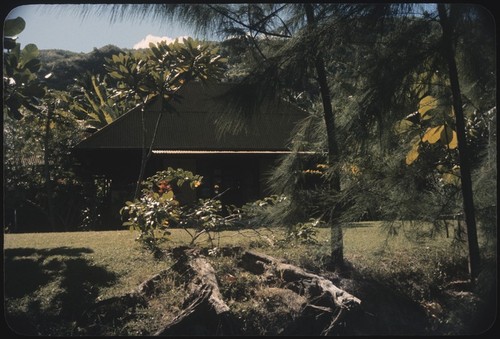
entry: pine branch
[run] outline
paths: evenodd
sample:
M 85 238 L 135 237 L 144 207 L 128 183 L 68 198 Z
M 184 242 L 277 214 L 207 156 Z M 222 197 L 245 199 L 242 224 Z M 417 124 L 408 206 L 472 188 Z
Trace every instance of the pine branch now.
M 252 25 L 247 24 L 236 18 L 227 13 L 216 6 L 209 4 L 207 4 L 208 7 L 227 18 L 236 23 L 248 29 L 253 30 L 259 33 L 261 33 L 267 36 L 271 36 L 283 38 L 291 38 L 291 36 L 277 33 L 274 33 L 262 30 Z

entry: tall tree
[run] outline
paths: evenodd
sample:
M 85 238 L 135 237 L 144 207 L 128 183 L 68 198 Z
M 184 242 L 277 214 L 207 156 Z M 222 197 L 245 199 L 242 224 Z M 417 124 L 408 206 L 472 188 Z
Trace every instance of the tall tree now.
M 478 242 L 474 203 L 472 187 L 470 159 L 466 137 L 464 115 L 462 101 L 462 92 L 461 92 L 455 56 L 454 35 L 455 29 L 452 22 L 454 18 L 450 17 L 458 10 L 452 5 L 447 9 L 445 4 L 440 3 L 437 5 L 439 16 L 440 24 L 442 28 L 442 35 L 443 53 L 447 64 L 453 101 L 453 108 L 455 113 L 456 129 L 458 144 L 463 201 L 465 220 L 467 227 L 467 232 L 469 252 L 469 260 L 471 280 L 474 281 L 477 277 L 480 271 L 480 255 Z
M 446 123 L 430 128 L 417 140 L 432 144 L 441 139 L 449 150 L 457 147 L 463 202 L 463 209 L 467 229 L 470 263 L 470 274 L 472 282 L 478 276 L 480 265 L 471 176 L 472 155 L 467 149 L 471 138 L 466 135 L 465 124 L 469 119 L 464 116 L 464 107 L 470 108 L 471 115 L 480 112 L 490 111 L 496 104 L 493 92 L 496 87 L 493 79 L 496 72 L 494 64 L 494 28 L 491 17 L 483 7 L 474 5 L 452 5 L 438 4 L 437 7 L 426 7 L 427 13 L 421 9 L 417 11 L 415 5 L 402 8 L 396 5 L 390 7 L 394 9 L 384 16 L 385 31 L 377 31 L 376 45 L 384 48 L 373 48 L 374 59 L 366 64 L 377 66 L 368 73 L 369 85 L 364 87 L 372 94 L 365 97 L 360 106 L 363 111 L 385 111 L 385 118 L 395 119 L 399 115 L 393 109 L 403 110 L 414 101 L 419 102 L 417 112 L 408 117 L 408 122 L 416 118 L 426 124 L 436 115 L 434 99 L 428 95 L 438 91 L 442 94 L 439 101 L 448 102 L 454 109 L 450 113 L 454 119 L 454 124 Z M 414 147 L 407 157 L 407 163 L 411 164 L 418 155 L 418 148 Z M 435 79 L 442 79 L 445 74 L 445 78 L 438 89 Z M 467 82 L 467 97 L 460 87 Z M 393 126 L 393 122 L 379 125 L 382 126 Z M 395 24 L 401 27 L 395 30 Z
M 220 78 L 224 70 L 224 59 L 208 44 L 189 38 L 169 44 L 164 41 L 155 44 L 151 43 L 149 48 L 144 55 L 140 52 L 115 55 L 109 60 L 106 66 L 110 76 L 119 82 L 115 91 L 117 97 L 135 104 L 141 109 L 141 122 L 142 148 L 141 165 L 134 195 L 136 199 L 140 197 L 140 190 L 145 173 L 147 163 L 152 154 L 154 144 L 163 113 L 170 110 L 170 100 L 176 97 L 177 92 L 187 83 L 194 80 L 205 82 Z M 155 99 L 161 100 L 161 110 L 157 112 L 156 125 L 150 135 L 146 129 L 145 106 Z M 152 136 L 147 144 L 148 135 Z
M 328 164 L 331 166 L 339 155 L 339 150 L 336 134 L 335 117 L 332 105 L 332 99 L 330 95 L 330 89 L 328 85 L 327 74 L 323 56 L 320 51 L 315 57 L 314 62 L 317 80 L 320 90 L 323 108 L 327 139 L 328 151 Z M 332 245 L 331 254 L 332 266 L 336 268 L 341 268 L 344 266 L 343 241 L 342 227 L 338 219 L 338 209 L 334 208 L 328 221 L 331 226 L 331 239 Z M 307 20 L 307 27 L 311 29 L 316 26 L 316 21 L 313 4 L 309 3 L 305 3 L 304 8 Z M 340 192 L 340 176 L 338 172 L 338 168 L 334 166 L 334 172 L 329 184 L 332 189 L 336 192 Z
M 74 161 L 69 156 L 69 150 L 80 136 L 79 125 L 69 116 L 67 105 L 68 99 L 65 93 L 49 89 L 46 82 L 52 74 L 41 76 L 41 63 L 37 46 L 31 43 L 22 48 L 15 40 L 14 36 L 22 32 L 25 25 L 24 20 L 19 17 L 5 22 L 4 48 L 8 50 L 4 54 L 3 74 L 4 124 L 4 163 L 5 167 L 4 186 L 10 198 L 7 205 L 15 210 L 24 205 L 29 205 L 47 216 L 52 231 L 60 225 L 67 227 L 69 223 L 75 222 L 75 210 L 73 202 L 78 200 L 76 192 L 69 192 L 76 182 L 73 167 Z M 64 196 L 65 192 L 72 197 Z

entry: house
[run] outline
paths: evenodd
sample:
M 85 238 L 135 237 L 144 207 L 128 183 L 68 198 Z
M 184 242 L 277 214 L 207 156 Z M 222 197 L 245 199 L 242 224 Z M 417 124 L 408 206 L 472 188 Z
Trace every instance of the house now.
M 266 105 L 264 110 L 248 119 L 240 132 L 219 135 L 216 121 L 220 114 L 220 101 L 224 94 L 231 88 L 231 84 L 223 83 L 208 86 L 193 82 L 186 85 L 178 92 L 180 100 L 174 101 L 168 110 L 162 110 L 160 100 L 153 101 L 144 108 L 145 144 L 150 145 L 158 116 L 162 114 L 156 137 L 153 144 L 153 152 L 146 169 L 146 178 L 158 171 L 170 167 L 184 169 L 203 176 L 202 185 L 197 189 L 195 198 L 210 198 L 220 193 L 225 192 L 220 198 L 223 202 L 239 205 L 268 195 L 265 183 L 266 175 L 281 155 L 289 153 L 288 142 L 295 124 L 306 116 L 305 112 L 292 104 L 285 102 L 273 105 Z M 110 189 L 110 213 L 114 215 L 108 222 L 115 222 L 120 208 L 133 196 L 134 189 L 139 173 L 143 141 L 141 111 L 140 107 L 129 111 L 105 127 L 99 130 L 75 146 L 74 153 L 91 176 L 100 176 L 105 179 Z

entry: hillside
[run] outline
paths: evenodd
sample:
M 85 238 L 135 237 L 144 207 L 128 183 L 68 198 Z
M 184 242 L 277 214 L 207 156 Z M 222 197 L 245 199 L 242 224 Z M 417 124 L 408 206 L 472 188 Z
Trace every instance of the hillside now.
M 94 48 L 93 52 L 85 53 L 78 53 L 62 50 L 40 50 L 40 58 L 42 65 L 39 75 L 42 77 L 49 73 L 53 73 L 52 77 L 45 80 L 49 87 L 59 90 L 65 90 L 67 86 L 73 83 L 74 79 L 87 72 L 94 74 L 105 74 L 104 66 L 105 58 L 110 58 L 112 55 L 127 51 L 112 45 L 107 45 L 100 48 Z

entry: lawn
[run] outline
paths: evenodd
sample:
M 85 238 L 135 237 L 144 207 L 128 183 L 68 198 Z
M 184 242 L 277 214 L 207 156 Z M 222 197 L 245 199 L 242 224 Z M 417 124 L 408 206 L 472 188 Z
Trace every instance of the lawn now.
M 134 240 L 138 233 L 123 231 L 54 233 L 4 234 L 5 308 L 9 324 L 14 330 L 26 333 L 48 335 L 65 335 L 78 334 L 75 323 L 83 310 L 97 301 L 129 292 L 150 276 L 170 267 L 173 263 L 169 256 L 157 261 Z M 350 279 L 376 281 L 384 287 L 409 299 L 422 306 L 431 320 L 431 329 L 447 333 L 468 329 L 469 324 L 459 316 L 460 312 L 446 312 L 442 309 L 446 307 L 440 292 L 450 283 L 467 279 L 467 263 L 463 247 L 455 246 L 453 239 L 442 234 L 419 241 L 409 241 L 415 234 L 406 232 L 388 238 L 386 229 L 379 222 L 349 224 L 344 230 L 345 257 L 352 269 Z M 240 246 L 283 258 L 294 264 L 315 272 L 325 272 L 329 247 L 329 229 L 319 228 L 316 237 L 318 244 L 312 245 L 290 243 L 286 246 L 278 246 L 276 242 L 284 236 L 282 230 L 277 229 L 271 230 L 262 228 L 254 230 L 224 231 L 217 235 L 214 246 Z M 172 318 L 182 305 L 183 287 L 179 282 L 181 278 L 172 273 L 160 305 L 158 300 L 148 309 L 141 310 L 129 320 L 114 325 L 106 334 L 148 334 L 158 323 Z M 188 244 L 190 237 L 184 230 L 172 229 L 171 241 L 165 243 L 165 248 Z M 216 271 L 235 271 L 234 263 L 229 258 L 210 257 Z M 200 238 L 197 245 L 203 247 L 212 247 L 205 238 Z M 234 301 L 232 305 L 241 309 L 245 304 Z

